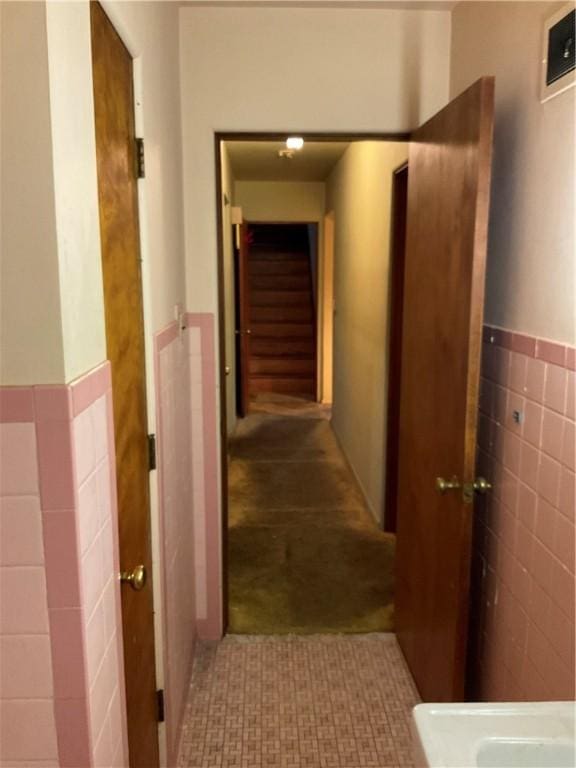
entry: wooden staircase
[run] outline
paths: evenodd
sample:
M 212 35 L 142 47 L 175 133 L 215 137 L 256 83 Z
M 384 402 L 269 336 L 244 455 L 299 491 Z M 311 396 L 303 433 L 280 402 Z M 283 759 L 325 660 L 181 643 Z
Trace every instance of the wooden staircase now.
M 254 225 L 248 260 L 249 315 L 251 329 L 249 375 L 251 396 L 266 392 L 311 396 L 316 395 L 316 356 L 314 299 L 306 226 L 290 227 Z M 290 230 L 283 238 L 278 230 Z

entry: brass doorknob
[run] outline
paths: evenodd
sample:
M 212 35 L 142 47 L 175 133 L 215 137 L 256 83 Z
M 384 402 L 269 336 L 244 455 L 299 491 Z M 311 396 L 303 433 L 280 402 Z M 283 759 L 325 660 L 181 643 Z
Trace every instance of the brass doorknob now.
M 442 494 L 450 490 L 456 490 L 461 488 L 461 484 L 456 476 L 452 476 L 451 480 L 446 480 L 441 477 L 436 477 L 436 489 Z
M 473 486 L 475 491 L 478 493 L 483 494 L 492 489 L 492 484 L 482 477 L 478 477 L 474 482 Z
M 124 571 L 120 573 L 120 581 L 129 584 L 134 591 L 139 591 L 143 589 L 146 583 L 147 577 L 146 567 L 141 563 L 135 567 L 131 572 Z

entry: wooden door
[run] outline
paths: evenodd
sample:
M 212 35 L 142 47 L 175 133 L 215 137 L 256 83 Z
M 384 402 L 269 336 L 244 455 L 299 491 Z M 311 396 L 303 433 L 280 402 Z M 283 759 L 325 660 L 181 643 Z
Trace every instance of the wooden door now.
M 236 330 L 238 355 L 237 360 L 238 381 L 239 385 L 237 392 L 238 398 L 238 413 L 242 418 L 248 414 L 250 394 L 249 392 L 250 340 L 251 331 L 250 326 L 249 258 L 249 228 L 247 224 L 240 224 L 240 243 L 237 255 L 238 260 L 237 267 L 237 326 Z
M 152 768 L 158 765 L 158 742 L 151 563 L 147 425 L 143 320 L 135 151 L 133 83 L 132 59 L 100 5 L 92 1 L 91 10 L 93 73 L 100 221 L 107 349 L 112 371 L 121 571 L 131 573 L 138 565 L 145 568 L 147 580 L 139 592 L 128 583 L 122 583 L 122 609 L 130 768 Z
M 391 268 L 390 279 L 389 337 L 388 354 L 388 378 L 386 448 L 385 504 L 384 511 L 385 531 L 396 532 L 398 477 L 398 451 L 400 412 L 402 331 L 404 291 L 405 251 L 407 208 L 408 165 L 405 164 L 394 172 L 392 182 Z
M 494 78 L 482 78 L 414 133 L 410 144 L 402 366 L 402 389 L 400 418 L 396 604 L 398 639 L 424 701 L 452 701 L 464 698 L 473 504 L 465 499 L 462 488 L 439 493 L 435 484 L 438 476 L 464 485 L 474 481 L 477 414 L 494 109 Z

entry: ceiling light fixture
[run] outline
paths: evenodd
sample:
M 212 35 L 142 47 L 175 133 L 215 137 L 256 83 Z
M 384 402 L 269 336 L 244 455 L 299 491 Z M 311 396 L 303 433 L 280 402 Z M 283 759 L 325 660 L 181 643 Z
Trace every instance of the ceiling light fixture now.
M 286 145 L 288 149 L 297 150 L 301 150 L 304 144 L 304 139 L 301 137 L 289 137 L 286 141 Z

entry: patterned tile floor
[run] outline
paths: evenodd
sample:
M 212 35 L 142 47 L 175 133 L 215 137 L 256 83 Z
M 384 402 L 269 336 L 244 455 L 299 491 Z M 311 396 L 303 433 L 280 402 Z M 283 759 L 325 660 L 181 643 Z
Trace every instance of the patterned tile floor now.
M 219 644 L 199 644 L 185 717 L 178 765 L 182 768 L 398 768 L 412 766 L 409 720 L 411 708 L 419 698 L 394 636 L 390 634 L 364 635 L 254 636 L 228 636 Z

